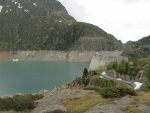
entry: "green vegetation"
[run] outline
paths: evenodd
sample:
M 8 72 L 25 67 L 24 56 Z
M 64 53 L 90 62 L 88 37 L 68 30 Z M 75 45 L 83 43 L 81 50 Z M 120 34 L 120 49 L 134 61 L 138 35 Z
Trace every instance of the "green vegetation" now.
M 145 104 L 149 106 L 150 104 L 150 97 L 149 99 L 150 95 L 150 92 L 148 91 L 149 92 L 143 91 L 139 91 L 138 93 L 137 91 L 137 96 L 133 96 L 132 98 L 137 102 L 135 103 L 141 104 Z
M 0 98 L 0 111 L 4 111 L 8 110 L 6 111 L 10 110 L 21 111 L 33 109 L 35 106 L 35 105 L 34 101 L 38 100 L 44 97 L 42 96 L 44 95 L 37 95 L 39 94 L 34 95 L 31 94 L 27 95 L 16 95 L 12 97 L 10 97 Z
M 148 82 L 147 86 L 149 86 L 150 88 L 150 65 L 149 65 L 145 67 L 144 74 L 146 77 Z
M 2 0 L 0 3 L 3 7 L 2 11 L 0 14 L 0 27 L 1 25 L 0 34 L 0 49 L 1 51 L 18 50 L 63 50 L 65 51 L 74 49 L 77 50 L 98 50 L 96 51 L 103 50 L 120 50 L 122 47 L 122 43 L 112 36 L 96 26 L 86 23 L 78 22 L 72 17 L 68 14 L 66 10 L 61 4 L 61 3 L 55 0 L 36 0 L 37 6 L 36 8 L 33 4 L 34 2 L 33 0 L 27 1 L 29 0 L 19 0 L 18 2 L 24 8 L 18 8 L 18 5 L 11 1 L 7 0 Z M 83 37 L 85 37 L 85 40 L 78 43 L 78 41 Z M 89 43 L 95 42 L 93 44 L 89 46 Z M 82 48 L 81 45 L 85 45 Z M 24 10 L 28 10 L 27 12 Z M 88 40 L 89 38 L 90 36 L 90 40 Z
M 106 98 L 109 98 L 120 97 L 128 95 L 135 96 L 136 94 L 136 93 L 133 89 L 126 87 L 128 86 L 122 85 L 121 86 L 117 86 L 108 88 L 104 88 L 101 92 L 100 94 Z
M 90 93 L 92 94 L 88 94 L 78 99 L 66 99 L 65 101 L 65 105 L 70 113 L 82 113 L 86 111 L 96 105 L 100 103 L 102 104 L 110 102 L 110 100 L 108 99 L 103 98 L 103 97 L 96 93 Z
M 82 80 L 82 84 L 85 86 L 87 86 L 89 83 L 88 71 L 87 68 L 85 68 L 83 73 Z
M 92 76 L 90 79 L 90 84 L 96 87 L 101 87 L 101 88 L 114 86 L 117 84 L 112 80 L 105 79 L 98 77 L 100 76 Z
M 88 72 L 88 71 L 85 67 L 83 74 L 83 76 L 78 78 L 71 83 L 78 85 L 76 86 L 83 86 L 83 89 L 86 90 L 94 90 L 101 95 L 106 98 L 123 97 L 121 96 L 132 95 L 132 96 L 136 95 L 136 92 L 132 89 L 127 86 L 127 85 L 115 82 L 115 81 L 99 77 L 100 76 L 96 74 L 98 73 L 94 71 L 92 72 Z M 118 68 L 118 65 L 122 65 L 126 67 L 127 67 L 128 63 L 123 61 L 122 64 L 114 63 L 110 64 L 109 69 L 111 69 L 111 66 L 115 68 Z M 122 73 L 122 70 L 120 69 L 126 70 L 126 68 L 120 68 L 119 72 L 120 70 Z M 130 66 L 129 67 L 130 69 Z
M 129 75 L 130 79 L 133 80 L 135 79 L 138 74 L 138 73 L 141 69 L 142 68 L 141 65 L 142 67 L 141 61 L 137 60 L 134 60 L 131 62 L 124 61 L 120 62 L 114 62 L 110 63 L 107 67 L 107 70 L 109 70 L 113 69 L 118 73 L 122 75 Z
M 83 73 L 82 77 L 78 77 L 71 83 L 78 86 L 83 86 L 85 89 L 89 84 L 89 86 L 100 87 L 102 88 L 107 87 L 115 86 L 117 84 L 112 80 L 104 79 L 99 77 L 95 71 L 90 71 L 90 72 L 85 68 L 83 72 Z
M 124 46 L 123 55 L 128 57 L 129 59 L 142 58 L 148 58 L 150 55 L 150 44 L 149 46 L 150 42 L 150 36 L 146 36 L 148 37 L 145 37 L 135 42 L 130 42 L 132 41 L 127 42 Z
M 145 112 L 137 108 L 132 106 L 129 106 L 125 108 L 124 113 L 145 113 Z

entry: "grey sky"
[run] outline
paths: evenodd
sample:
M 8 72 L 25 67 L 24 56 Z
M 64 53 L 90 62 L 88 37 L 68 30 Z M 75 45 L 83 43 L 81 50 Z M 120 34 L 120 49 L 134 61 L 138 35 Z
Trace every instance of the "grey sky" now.
M 109 33 L 113 34 L 115 37 L 124 42 L 131 40 L 134 41 L 139 39 L 145 36 L 150 35 L 150 13 L 149 15 L 150 7 L 150 0 L 59 0 L 67 9 L 70 15 L 71 15 L 77 19 L 79 21 L 91 23 L 98 26 L 103 29 Z

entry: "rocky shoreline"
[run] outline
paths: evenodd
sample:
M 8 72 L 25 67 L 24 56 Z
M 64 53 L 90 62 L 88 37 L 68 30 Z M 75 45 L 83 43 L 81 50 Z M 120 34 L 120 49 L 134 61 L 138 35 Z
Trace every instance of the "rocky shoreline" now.
M 12 61 L 13 59 L 17 59 L 21 61 L 36 60 L 43 60 L 48 61 L 46 60 L 62 61 L 79 62 L 90 62 L 92 58 L 95 54 L 97 52 L 93 51 L 66 51 L 68 52 L 64 51 L 10 51 L 12 52 L 8 51 L 1 51 L 0 54 L 0 61 Z

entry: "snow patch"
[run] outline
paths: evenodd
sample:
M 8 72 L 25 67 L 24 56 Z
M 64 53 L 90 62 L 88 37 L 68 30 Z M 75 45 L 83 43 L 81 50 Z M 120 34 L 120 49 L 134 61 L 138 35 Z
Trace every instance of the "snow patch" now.
M 20 59 L 14 59 L 11 61 L 16 62 L 20 61 L 18 60 Z
M 29 10 L 25 9 L 24 10 L 25 12 L 29 12 Z
M 123 81 L 121 80 L 123 79 L 119 78 L 116 80 Z
M 105 78 L 103 76 L 99 76 L 101 78 Z
M 23 8 L 23 5 L 22 7 L 20 3 L 18 3 L 18 8 Z
M 134 82 L 135 86 L 134 90 L 135 89 L 136 90 L 140 89 L 143 84 L 143 83 L 138 82 Z
M 0 13 L 1 11 L 3 7 L 3 6 L 0 5 Z
M 21 8 L 23 8 L 23 6 L 20 6 L 22 5 L 14 0 L 12 0 L 12 3 L 16 3 L 14 4 L 18 5 L 19 10 Z
M 102 72 L 103 77 L 105 74 L 106 76 L 106 72 Z
M 37 6 L 37 4 L 35 3 L 32 4 L 35 6 Z

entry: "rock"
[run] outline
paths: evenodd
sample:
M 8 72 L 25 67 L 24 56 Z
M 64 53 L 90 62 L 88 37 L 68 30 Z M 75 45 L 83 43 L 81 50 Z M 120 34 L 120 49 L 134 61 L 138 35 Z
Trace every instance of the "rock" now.
M 37 101 L 38 104 L 37 104 L 36 108 L 31 111 L 31 113 L 42 113 L 51 112 L 57 110 L 63 111 L 66 112 L 67 110 L 65 106 L 64 105 L 64 99 L 67 98 L 69 99 L 70 97 L 70 99 L 79 98 L 82 96 L 86 95 L 86 94 L 90 93 L 90 91 L 77 89 L 65 89 L 64 90 L 65 86 L 58 86 L 60 87 L 56 87 L 50 92 L 44 93 L 44 97 L 40 100 Z
M 89 111 L 85 112 L 86 113 L 123 113 L 122 109 L 128 106 L 133 104 L 135 102 L 130 98 L 128 97 L 130 96 L 125 96 L 127 97 L 124 97 L 120 99 L 115 101 L 114 104 L 110 104 L 104 105 L 99 104 L 90 109 Z

